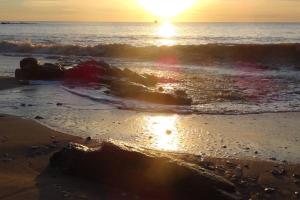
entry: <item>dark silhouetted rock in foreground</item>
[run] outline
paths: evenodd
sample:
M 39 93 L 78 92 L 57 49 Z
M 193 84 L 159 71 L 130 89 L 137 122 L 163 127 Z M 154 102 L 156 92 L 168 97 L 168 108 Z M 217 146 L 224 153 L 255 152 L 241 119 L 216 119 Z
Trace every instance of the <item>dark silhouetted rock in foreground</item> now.
M 122 70 L 121 68 L 113 67 L 106 63 L 102 61 L 89 60 L 91 61 L 82 62 L 75 67 L 66 71 L 65 76 L 65 82 L 77 82 L 88 83 L 92 82 L 97 83 L 105 83 L 109 84 L 113 81 L 123 79 L 129 82 L 140 84 L 146 86 L 152 86 L 156 85 L 158 81 L 156 77 L 152 75 L 145 74 L 141 75 L 126 68 Z
M 87 85 L 91 84 L 105 87 L 111 90 L 106 94 L 112 94 L 116 96 L 153 103 L 172 105 L 192 105 L 192 99 L 188 97 L 186 93 L 183 91 L 178 90 L 173 93 L 168 93 L 161 90 L 156 91 L 154 86 L 159 82 L 159 78 L 150 74 L 139 74 L 126 68 L 124 69 L 113 67 L 102 61 L 98 61 L 92 60 L 80 63 L 75 67 L 67 70 L 58 65 L 48 63 L 41 65 L 38 62 L 35 58 L 24 58 L 20 63 L 20 69 L 15 70 L 15 78 L 21 83 L 27 83 L 28 80 L 64 80 L 64 83 L 71 85 L 76 84 Z
M 140 195 L 146 197 L 151 197 L 157 199 L 237 199 L 235 188 L 233 184 L 222 178 L 210 173 L 204 169 L 192 164 L 180 161 L 175 161 L 168 158 L 160 157 L 158 153 L 148 152 L 123 146 L 117 146 L 111 143 L 103 143 L 99 149 L 93 149 L 77 144 L 71 143 L 57 153 L 52 156 L 50 160 L 50 166 L 60 170 L 66 174 L 75 176 L 99 182 L 108 186 L 120 188 Z
M 39 65 L 37 59 L 33 58 L 25 58 L 21 60 L 20 63 L 20 69 L 23 70 L 35 70 L 39 68 Z
M 29 80 L 59 80 L 63 78 L 65 69 L 61 66 L 49 63 L 45 63 L 44 65 L 40 65 L 36 59 L 34 58 L 24 58 L 24 59 L 20 61 L 20 69 L 16 69 L 15 73 L 15 77 L 18 81 Z
M 111 89 L 111 93 L 117 96 L 139 100 L 147 102 L 154 103 L 170 105 L 191 105 L 192 103 L 192 99 L 188 98 L 186 94 L 186 96 L 182 96 L 178 94 L 167 93 L 156 91 L 151 90 L 148 88 L 141 85 L 126 82 L 120 81 L 116 81 L 111 84 L 110 89 Z

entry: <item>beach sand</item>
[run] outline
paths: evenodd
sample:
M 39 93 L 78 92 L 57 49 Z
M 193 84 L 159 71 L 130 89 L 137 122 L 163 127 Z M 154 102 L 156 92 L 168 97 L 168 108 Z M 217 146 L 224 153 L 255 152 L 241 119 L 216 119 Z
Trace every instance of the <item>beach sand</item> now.
M 54 173 L 47 169 L 49 159 L 53 153 L 61 149 L 69 141 L 84 143 L 83 139 L 54 131 L 39 124 L 31 120 L 2 115 L 0 118 L 0 137 L 1 141 L 0 150 L 0 199 L 97 199 L 101 198 L 110 199 L 129 199 L 138 198 L 136 195 L 127 193 L 121 189 L 100 187 L 95 183 L 81 180 L 76 178 Z M 206 158 L 201 161 L 195 161 L 195 157 L 191 155 L 178 155 L 174 154 L 173 156 L 198 164 L 203 167 L 208 169 L 217 174 L 226 178 L 236 184 L 238 191 L 242 194 L 244 199 L 285 199 L 297 199 L 295 192 L 300 190 L 298 180 L 294 175 L 300 174 L 300 165 L 296 164 L 284 164 L 275 162 L 254 160 L 235 160 L 212 158 Z M 265 192 L 264 188 L 275 188 L 275 192 Z M 93 142 L 88 146 L 97 146 L 97 143 Z M 283 173 L 275 175 L 276 172 Z M 138 197 L 142 199 L 146 197 Z
M 45 127 L 34 121 L 6 115 L 0 115 L 0 200 L 17 199 L 101 199 L 147 199 L 147 197 L 141 197 L 118 188 L 112 188 L 77 178 L 55 173 L 48 168 L 49 160 L 52 154 L 58 151 L 70 141 L 80 143 L 86 145 L 84 139 L 55 131 Z M 231 181 L 235 184 L 243 199 L 300 199 L 297 195 L 300 190 L 299 180 L 300 168 L 300 164 L 291 164 L 282 162 L 244 159 L 205 158 L 199 159 L 195 155 L 168 153 L 173 157 L 197 164 L 210 171 Z M 11 78 L 0 78 L 0 90 L 11 88 L 20 86 Z M 100 145 L 95 142 L 91 142 L 86 146 L 93 147 Z

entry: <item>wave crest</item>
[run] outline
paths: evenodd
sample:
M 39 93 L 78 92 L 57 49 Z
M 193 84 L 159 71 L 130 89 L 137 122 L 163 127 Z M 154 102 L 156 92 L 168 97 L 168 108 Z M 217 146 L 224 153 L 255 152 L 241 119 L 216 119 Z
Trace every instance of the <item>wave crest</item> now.
M 30 41 L 0 41 L 0 53 L 22 53 L 39 54 L 62 55 L 66 56 L 70 55 L 79 56 L 109 57 L 128 58 L 136 58 L 153 60 L 168 56 L 176 57 L 178 59 L 182 62 L 189 63 L 195 63 L 221 61 L 235 61 L 239 60 L 246 61 L 264 62 L 271 63 L 290 63 L 298 65 L 300 62 L 300 43 L 280 44 L 217 44 L 195 45 L 158 46 L 137 47 L 125 44 L 108 44 L 106 45 L 100 44 L 93 46 L 85 46 L 65 44 L 35 44 Z

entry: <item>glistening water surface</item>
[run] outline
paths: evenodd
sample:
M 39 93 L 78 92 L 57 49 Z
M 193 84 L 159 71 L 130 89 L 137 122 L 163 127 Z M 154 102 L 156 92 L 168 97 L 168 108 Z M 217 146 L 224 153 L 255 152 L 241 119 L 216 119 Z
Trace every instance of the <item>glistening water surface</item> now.
M 65 44 L 80 45 L 84 46 L 88 45 L 93 46 L 100 44 L 126 44 L 136 46 L 163 45 L 195 45 L 212 43 L 235 44 L 247 44 L 245 43 L 260 44 L 291 43 L 300 43 L 300 24 L 292 23 L 176 23 L 172 24 L 168 23 L 157 24 L 153 23 L 89 23 L 45 22 L 36 22 L 31 24 L 20 24 L 0 25 L 0 41 L 30 42 L 34 44 Z
M 34 82 L 30 85 L 12 89 L 0 91 L 0 112 L 34 119 L 38 115 L 44 117 L 39 122 L 68 133 L 84 137 L 89 136 L 100 140 L 109 139 L 154 149 L 221 157 L 275 158 L 282 160 L 300 162 L 299 125 L 300 97 L 299 45 L 300 24 L 269 23 L 265 24 L 229 23 L 194 23 L 172 24 L 137 23 L 76 23 L 38 22 L 30 24 L 16 24 L 0 25 L 0 76 L 14 76 L 14 70 L 19 67 L 20 59 L 27 56 L 34 56 L 44 61 L 57 62 L 70 67 L 83 60 L 92 59 L 103 59 L 114 66 L 131 69 L 139 73 L 152 73 L 170 81 L 158 83 L 156 90 L 159 86 L 169 93 L 179 89 L 183 90 L 194 100 L 191 106 L 171 106 L 152 104 L 134 100 L 118 98 L 104 93 L 105 88 L 97 86 L 87 87 L 69 87 L 61 82 Z M 57 106 L 58 101 L 63 106 Z
M 61 82 L 41 82 L 37 81 L 30 85 L 8 90 L 0 91 L 0 112 L 34 119 L 38 115 L 44 117 L 39 122 L 58 130 L 84 137 L 90 136 L 100 140 L 112 140 L 154 149 L 189 153 L 200 155 L 237 158 L 242 157 L 267 159 L 271 157 L 275 157 L 280 160 L 286 160 L 299 163 L 299 127 L 296 120 L 300 117 L 298 113 L 243 115 L 235 113 L 237 115 L 205 115 L 193 114 L 185 115 L 173 113 L 169 114 L 144 112 L 133 109 L 129 110 L 122 110 L 118 109 L 115 102 L 118 98 L 105 96 L 97 89 L 79 87 L 71 89 L 82 93 L 86 93 L 99 98 L 91 98 L 69 92 Z M 213 106 L 219 103 L 227 109 L 236 109 L 235 101 L 224 103 L 213 100 L 212 109 L 222 114 L 223 110 Z M 119 99 L 120 102 L 139 107 L 160 107 L 141 102 Z M 5 57 L 9 66 L 12 71 L 20 58 L 16 57 Z M 234 70 L 223 69 L 218 71 L 220 76 L 240 74 Z M 289 78 L 292 73 L 288 71 L 269 71 L 269 76 L 280 73 L 283 77 L 287 72 Z M 107 59 L 115 65 L 126 66 L 127 61 Z M 209 72 L 212 68 L 207 69 L 200 67 L 202 77 L 206 72 L 209 77 Z M 172 75 L 173 72 L 162 71 L 161 73 Z M 297 110 L 300 106 L 294 106 L 293 109 Z M 258 107 L 265 107 L 256 102 Z M 55 105 L 59 102 L 62 106 Z M 178 111 L 179 107 L 173 110 Z

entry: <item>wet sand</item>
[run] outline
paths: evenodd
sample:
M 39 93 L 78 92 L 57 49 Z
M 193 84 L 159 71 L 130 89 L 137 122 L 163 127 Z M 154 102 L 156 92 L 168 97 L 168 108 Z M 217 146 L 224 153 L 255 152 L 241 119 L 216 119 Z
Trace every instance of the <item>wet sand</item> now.
M 57 152 L 70 141 L 80 143 L 86 145 L 84 139 L 52 130 L 41 125 L 31 120 L 4 115 L 0 115 L 0 199 L 73 199 L 148 199 L 150 198 L 138 196 L 130 193 L 119 188 L 112 188 L 76 178 L 55 173 L 48 169 L 49 159 L 53 153 Z M 243 199 L 299 199 L 300 164 L 291 164 L 280 161 L 270 161 L 242 159 L 229 159 L 210 157 L 198 157 L 193 155 L 185 154 L 166 153 L 166 156 L 175 157 L 190 162 L 195 163 L 208 170 L 231 181 L 235 184 Z M 0 78 L 0 90 L 12 88 L 20 86 L 11 78 Z M 208 115 L 206 123 L 213 125 L 215 123 Z M 97 142 L 88 143 L 89 147 L 99 146 Z M 228 124 L 222 120 L 224 131 L 228 129 Z M 236 132 L 236 125 L 234 129 Z
M 54 173 L 47 169 L 50 156 L 57 151 L 69 141 L 84 143 L 83 139 L 54 131 L 43 126 L 33 121 L 9 116 L 2 115 L 0 118 L 0 181 L 0 199 L 99 199 L 99 197 L 110 199 L 148 199 L 145 197 L 138 197 L 134 194 L 130 194 L 121 189 L 113 188 L 108 188 L 102 185 L 99 191 L 100 186 L 95 183 L 81 180 L 76 178 Z M 236 184 L 238 190 L 242 195 L 244 199 L 285 199 L 297 199 L 296 192 L 300 190 L 299 183 L 300 165 L 267 161 L 251 160 L 235 160 L 212 158 L 199 159 L 193 155 L 179 154 L 168 154 L 170 156 L 182 159 L 191 162 L 196 163 L 212 172 L 224 177 Z M 93 142 L 87 146 L 97 146 L 98 144 Z M 266 191 L 265 188 L 272 188 L 276 191 Z

